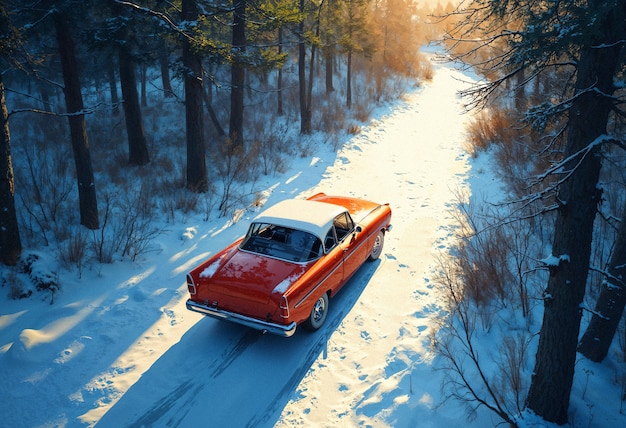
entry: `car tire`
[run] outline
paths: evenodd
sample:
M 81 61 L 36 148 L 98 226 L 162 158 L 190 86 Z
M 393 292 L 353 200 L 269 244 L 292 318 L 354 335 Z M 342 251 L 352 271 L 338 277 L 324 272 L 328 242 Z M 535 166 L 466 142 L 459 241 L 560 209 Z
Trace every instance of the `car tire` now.
M 324 293 L 317 299 L 312 308 L 310 314 L 308 318 L 303 325 L 306 330 L 312 331 L 316 331 L 323 325 L 328 313 L 328 294 Z
M 368 258 L 369 261 L 374 261 L 378 259 L 382 253 L 384 244 L 384 233 L 381 229 L 377 234 L 374 240 L 374 243 L 372 249 Z

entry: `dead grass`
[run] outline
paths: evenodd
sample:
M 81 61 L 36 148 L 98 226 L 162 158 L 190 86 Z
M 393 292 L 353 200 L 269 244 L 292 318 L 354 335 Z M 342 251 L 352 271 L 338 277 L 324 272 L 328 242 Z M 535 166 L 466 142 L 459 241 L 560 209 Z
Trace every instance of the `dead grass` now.
M 343 103 L 333 95 L 326 97 L 324 102 L 315 116 L 318 120 L 316 129 L 326 133 L 332 133 L 342 129 L 344 129 L 347 118 L 345 107 Z
M 468 128 L 468 137 L 466 149 L 474 158 L 482 151 L 485 151 L 493 145 L 510 145 L 521 135 L 516 129 L 519 125 L 519 120 L 515 120 L 514 116 L 508 111 L 496 108 L 490 108 L 479 113 L 476 117 L 470 124 Z
M 352 135 L 356 135 L 360 133 L 361 132 L 361 128 L 360 126 L 356 124 L 353 124 L 348 127 L 347 132 Z
M 420 77 L 425 81 L 431 82 L 433 78 L 434 74 L 434 70 L 430 61 L 422 61 L 420 65 L 419 72 Z

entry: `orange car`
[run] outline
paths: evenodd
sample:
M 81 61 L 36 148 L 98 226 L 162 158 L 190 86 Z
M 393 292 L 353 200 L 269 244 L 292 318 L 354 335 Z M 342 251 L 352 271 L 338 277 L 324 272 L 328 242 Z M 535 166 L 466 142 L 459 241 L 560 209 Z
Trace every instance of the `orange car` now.
M 187 284 L 190 296 L 186 304 L 188 309 L 215 318 L 242 324 L 255 329 L 287 337 L 294 335 L 297 324 L 310 330 L 319 330 L 326 318 L 330 300 L 366 260 L 376 260 L 382 252 L 385 234 L 391 227 L 391 210 L 389 206 L 350 197 L 329 196 L 320 193 L 303 200 L 284 200 L 267 209 L 254 219 L 246 235 L 199 265 L 187 275 Z

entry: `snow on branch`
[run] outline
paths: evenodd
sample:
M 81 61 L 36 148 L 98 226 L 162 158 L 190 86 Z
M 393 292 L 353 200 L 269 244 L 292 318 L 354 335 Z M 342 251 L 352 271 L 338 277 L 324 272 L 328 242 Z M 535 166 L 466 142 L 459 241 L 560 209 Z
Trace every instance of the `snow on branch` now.
M 626 288 L 626 283 L 622 277 L 618 277 L 604 269 L 600 269 L 592 266 L 591 265 L 590 270 L 601 274 L 605 279 L 602 284 L 608 289 L 619 288 Z M 616 269 L 620 269 L 619 265 Z
M 614 138 L 603 133 L 583 148 L 555 164 L 542 174 L 536 176 L 536 181 L 541 182 L 551 175 L 564 174 L 563 178 L 559 180 L 559 184 L 563 182 L 571 176 L 571 175 L 583 161 L 593 150 L 605 143 L 614 141 Z M 575 166 L 568 170 L 564 167 L 568 164 L 572 162 L 576 162 Z
M 547 267 L 557 267 L 563 262 L 570 262 L 570 256 L 565 254 L 564 255 L 556 256 L 551 254 L 545 258 L 540 260 L 539 261 L 545 265 Z

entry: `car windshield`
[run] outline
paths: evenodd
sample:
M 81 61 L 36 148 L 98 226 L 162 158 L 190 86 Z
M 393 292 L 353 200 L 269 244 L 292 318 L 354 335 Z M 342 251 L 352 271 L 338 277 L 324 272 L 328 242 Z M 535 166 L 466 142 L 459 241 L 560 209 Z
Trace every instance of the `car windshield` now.
M 304 262 L 316 259 L 322 254 L 322 247 L 321 240 L 317 237 L 310 233 L 303 231 L 265 223 L 253 223 L 250 227 L 248 232 L 240 248 L 247 251 L 295 262 Z

